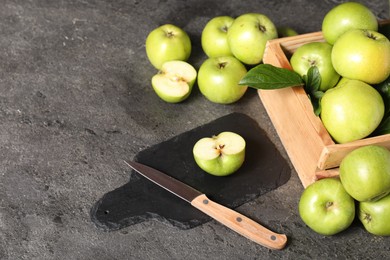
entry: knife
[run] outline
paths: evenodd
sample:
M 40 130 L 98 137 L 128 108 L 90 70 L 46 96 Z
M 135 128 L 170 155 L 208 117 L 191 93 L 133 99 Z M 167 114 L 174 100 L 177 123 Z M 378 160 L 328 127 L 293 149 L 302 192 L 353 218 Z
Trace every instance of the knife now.
M 188 202 L 193 206 L 234 231 L 243 236 L 261 245 L 271 249 L 283 249 L 287 241 L 286 235 L 273 232 L 247 217 L 231 209 L 221 205 L 211 200 L 203 193 L 176 179 L 169 176 L 162 172 L 143 164 L 134 161 L 130 162 L 125 161 L 125 163 L 138 173 L 163 188 L 184 200 Z

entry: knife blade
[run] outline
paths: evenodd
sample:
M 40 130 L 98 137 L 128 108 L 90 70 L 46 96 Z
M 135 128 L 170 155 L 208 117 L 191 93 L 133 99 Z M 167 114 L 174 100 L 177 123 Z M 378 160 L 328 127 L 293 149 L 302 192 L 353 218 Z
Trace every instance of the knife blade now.
M 156 169 L 140 163 L 132 161 L 131 162 L 125 161 L 125 163 L 138 173 L 156 184 L 186 201 L 199 210 L 241 235 L 261 245 L 271 249 L 283 249 L 287 241 L 287 236 L 284 234 L 279 234 L 274 232 L 245 216 L 231 209 L 217 203 L 209 199 L 205 194 L 182 182 Z

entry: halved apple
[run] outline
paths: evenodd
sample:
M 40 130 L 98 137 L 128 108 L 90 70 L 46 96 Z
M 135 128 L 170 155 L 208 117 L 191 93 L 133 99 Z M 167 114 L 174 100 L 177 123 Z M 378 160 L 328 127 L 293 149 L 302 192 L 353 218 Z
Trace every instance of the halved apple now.
M 168 61 L 163 64 L 160 70 L 157 74 L 152 77 L 152 85 L 154 90 L 159 97 L 165 101 L 171 103 L 176 103 L 180 102 L 184 100 L 189 96 L 191 92 L 197 76 L 197 72 L 194 67 L 190 64 L 184 61 L 174 60 L 176 61 Z
M 193 148 L 193 156 L 198 166 L 207 173 L 217 176 L 224 176 L 229 175 L 237 171 L 242 165 L 245 159 L 245 153 L 246 143 L 243 137 L 233 132 L 226 131 L 215 136 L 202 138 L 196 142 Z

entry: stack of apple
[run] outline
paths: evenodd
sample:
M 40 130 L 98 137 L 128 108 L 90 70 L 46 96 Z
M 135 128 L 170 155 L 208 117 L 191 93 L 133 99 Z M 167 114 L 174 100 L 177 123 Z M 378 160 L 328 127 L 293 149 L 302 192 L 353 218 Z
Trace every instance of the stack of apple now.
M 146 53 L 151 63 L 159 72 L 152 79 L 152 86 L 159 97 L 167 102 L 176 103 L 184 101 L 190 94 L 196 79 L 201 93 L 210 101 L 221 104 L 229 104 L 238 101 L 246 92 L 247 86 L 239 85 L 239 82 L 247 72 L 246 65 L 258 65 L 262 60 L 266 42 L 277 37 L 277 30 L 274 24 L 267 16 L 257 13 L 248 13 L 235 18 L 228 16 L 219 16 L 210 20 L 203 29 L 201 37 L 201 44 L 207 58 L 202 64 L 198 71 L 187 61 L 191 54 L 192 45 L 189 36 L 183 29 L 171 24 L 166 24 L 159 27 L 150 32 L 146 40 Z
M 375 235 L 384 236 L 390 236 L 390 151 L 382 146 L 370 145 L 356 149 L 347 155 L 342 161 L 340 165 L 340 176 L 331 178 L 320 179 L 307 187 L 302 194 L 299 203 L 299 212 L 302 219 L 310 228 L 320 234 L 327 235 L 334 235 L 348 228 L 352 223 L 356 214 L 359 219 L 367 231 Z
M 325 42 L 307 43 L 298 48 L 290 60 L 293 70 L 303 76 L 311 66 L 317 66 L 322 79 L 319 90 L 325 92 L 320 98 L 321 109 L 320 116 L 325 127 L 334 140 L 339 143 L 346 143 L 367 137 L 376 129 L 383 119 L 385 111 L 385 106 L 382 96 L 374 86 L 387 80 L 390 74 L 390 44 L 389 39 L 378 31 L 378 23 L 373 13 L 364 5 L 352 2 L 348 2 L 339 5 L 329 11 L 323 19 L 322 30 Z M 334 235 L 349 227 L 357 215 L 367 231 L 375 235 L 390 236 L 390 151 L 384 147 L 375 145 L 371 145 L 358 148 L 348 154 L 341 162 L 339 169 L 340 177 L 321 179 L 307 187 L 302 194 L 299 203 L 299 212 L 302 219 L 312 230 L 324 235 Z
M 325 92 L 320 100 L 321 108 L 320 117 L 326 129 L 337 143 L 346 143 L 367 137 L 378 127 L 384 117 L 385 105 L 379 92 L 375 89 L 375 85 L 383 82 L 390 76 L 390 42 L 386 36 L 378 32 L 378 22 L 374 14 L 364 5 L 353 2 L 348 2 L 336 6 L 327 13 L 323 20 L 322 31 L 326 42 L 313 42 L 305 44 L 298 48 L 289 61 L 294 71 L 303 76 L 311 66 L 316 66 L 321 76 L 321 83 L 319 90 Z

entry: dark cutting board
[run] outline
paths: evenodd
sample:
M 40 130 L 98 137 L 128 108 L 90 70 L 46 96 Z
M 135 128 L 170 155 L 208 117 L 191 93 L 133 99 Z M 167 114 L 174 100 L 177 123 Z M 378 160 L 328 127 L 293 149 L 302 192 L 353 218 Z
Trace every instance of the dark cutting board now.
M 230 208 L 235 208 L 256 198 L 284 184 L 289 180 L 291 171 L 288 164 L 265 133 L 253 119 L 246 115 L 239 113 L 232 113 L 146 149 L 137 154 L 134 160 L 155 168 L 169 175 L 186 183 L 204 193 L 211 199 Z M 188 229 L 209 221 L 211 218 L 194 208 L 188 203 L 178 198 L 162 188 L 144 178 L 134 171 L 129 169 L 130 179 L 128 183 L 104 195 L 91 209 L 91 219 L 98 227 L 108 231 L 116 230 L 153 218 L 173 225 L 183 229 Z M 198 167 L 193 158 L 192 149 L 197 140 L 203 137 L 210 137 L 224 131 L 230 131 L 240 134 L 246 141 L 246 158 L 242 167 L 234 174 L 224 177 L 218 177 L 207 174 Z

